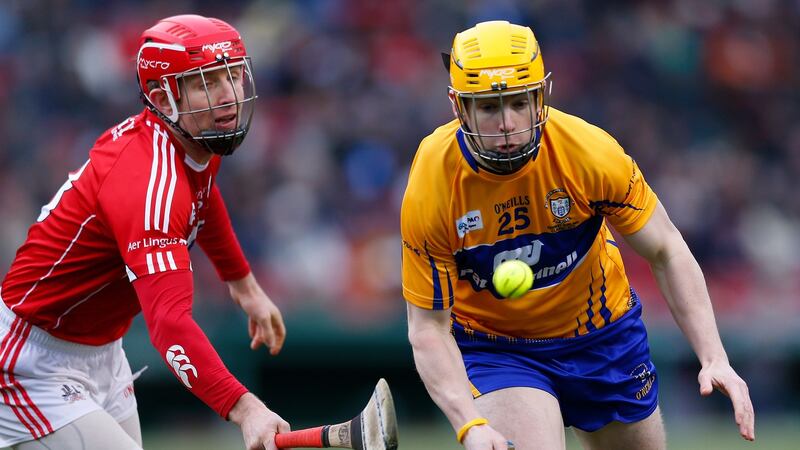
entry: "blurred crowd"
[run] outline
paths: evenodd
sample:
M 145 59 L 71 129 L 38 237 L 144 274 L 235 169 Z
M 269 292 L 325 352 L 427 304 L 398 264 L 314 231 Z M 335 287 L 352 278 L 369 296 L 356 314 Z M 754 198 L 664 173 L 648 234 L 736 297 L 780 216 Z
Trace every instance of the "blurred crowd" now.
M 96 136 L 142 108 L 135 81 L 134 60 L 139 34 L 163 16 L 192 12 L 226 19 L 241 31 L 253 60 L 259 97 L 254 125 L 242 148 L 224 162 L 219 181 L 240 240 L 266 290 L 287 315 L 325 313 L 343 326 L 370 326 L 404 318 L 400 284 L 399 208 L 410 164 L 420 139 L 453 117 L 445 91 L 449 80 L 441 61 L 456 32 L 482 20 L 503 19 L 531 26 L 539 39 L 547 69 L 553 73 L 552 105 L 607 129 L 637 161 L 704 268 L 720 321 L 750 323 L 760 319 L 770 327 L 798 330 L 791 318 L 800 313 L 800 197 L 793 194 L 800 179 L 800 2 L 793 0 L 582 0 L 311 0 L 145 1 L 123 0 L 6 0 L 0 4 L 0 269 L 4 274 L 30 223 L 72 170 L 81 166 Z M 654 322 L 669 315 L 642 260 L 630 255 L 626 264 Z M 195 264 L 200 301 L 228 302 L 209 264 Z

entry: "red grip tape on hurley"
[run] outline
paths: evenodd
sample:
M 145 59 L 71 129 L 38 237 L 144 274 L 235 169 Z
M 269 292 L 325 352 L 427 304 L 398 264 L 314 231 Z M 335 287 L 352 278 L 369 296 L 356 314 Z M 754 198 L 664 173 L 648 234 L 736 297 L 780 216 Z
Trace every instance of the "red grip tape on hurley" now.
M 323 426 L 313 428 L 289 432 L 287 433 L 280 433 L 275 435 L 275 443 L 278 448 L 311 447 L 312 448 L 323 448 L 322 435 Z

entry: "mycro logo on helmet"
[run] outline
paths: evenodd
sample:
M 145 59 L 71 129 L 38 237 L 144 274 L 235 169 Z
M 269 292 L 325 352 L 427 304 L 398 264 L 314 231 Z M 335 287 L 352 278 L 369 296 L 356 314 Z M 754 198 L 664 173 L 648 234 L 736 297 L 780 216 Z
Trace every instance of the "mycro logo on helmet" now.
M 485 76 L 489 78 L 496 78 L 498 77 L 502 79 L 508 79 L 514 77 L 515 69 L 511 68 L 501 68 L 499 69 L 483 69 L 479 72 L 479 76 Z
M 148 60 L 143 58 L 139 60 L 139 66 L 143 69 L 160 69 L 165 70 L 169 68 L 170 64 L 169 62 L 164 61 Z
M 223 51 L 231 49 L 232 45 L 232 41 L 225 41 L 211 44 L 204 44 L 201 49 L 203 51 L 208 51 L 212 52 L 217 51 Z

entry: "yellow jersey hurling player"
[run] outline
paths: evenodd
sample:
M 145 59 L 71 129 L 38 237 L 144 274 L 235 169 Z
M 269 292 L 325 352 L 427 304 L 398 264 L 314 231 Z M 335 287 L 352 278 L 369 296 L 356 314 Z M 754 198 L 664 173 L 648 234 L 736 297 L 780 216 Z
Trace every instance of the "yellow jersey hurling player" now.
M 422 141 L 413 161 L 401 214 L 403 248 L 403 293 L 408 303 L 409 335 L 420 374 L 432 396 L 469 449 L 471 440 L 503 444 L 508 437 L 521 449 L 536 442 L 544 448 L 563 448 L 563 425 L 574 426 L 587 442 L 605 439 L 610 422 L 617 422 L 614 435 L 627 442 L 643 442 L 635 448 L 663 448 L 664 433 L 657 407 L 658 377 L 650 356 L 639 300 L 627 279 L 618 246 L 609 230 L 609 223 L 650 262 L 674 311 L 677 306 L 676 319 L 701 359 L 725 362 L 717 367 L 735 387 L 746 386 L 727 363 L 700 270 L 632 158 L 605 131 L 549 106 L 550 75 L 545 72 L 541 51 L 531 29 L 501 21 L 484 22 L 456 35 L 450 55 L 445 55 L 451 83 L 449 95 L 457 119 L 440 127 Z M 518 299 L 504 299 L 492 285 L 493 272 L 502 262 L 515 259 L 527 263 L 535 275 L 532 289 Z M 746 394 L 735 407 L 737 412 L 752 408 Z M 749 439 L 751 431 L 746 422 L 739 430 Z

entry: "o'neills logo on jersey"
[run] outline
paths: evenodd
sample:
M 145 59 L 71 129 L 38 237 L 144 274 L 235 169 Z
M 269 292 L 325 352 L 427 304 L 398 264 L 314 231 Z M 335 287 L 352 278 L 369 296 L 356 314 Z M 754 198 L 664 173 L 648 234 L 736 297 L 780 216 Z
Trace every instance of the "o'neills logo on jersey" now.
M 463 216 L 456 220 L 456 225 L 458 236 L 462 238 L 471 231 L 483 229 L 483 224 L 480 210 L 474 210 L 468 212 Z
M 545 207 L 549 209 L 552 214 L 558 219 L 564 219 L 570 212 L 572 201 L 563 188 L 558 188 L 549 192 L 546 197 L 545 203 Z
M 233 45 L 231 41 L 224 41 L 220 42 L 211 44 L 204 44 L 201 49 L 203 51 L 215 52 L 216 51 L 225 51 L 231 49 Z

